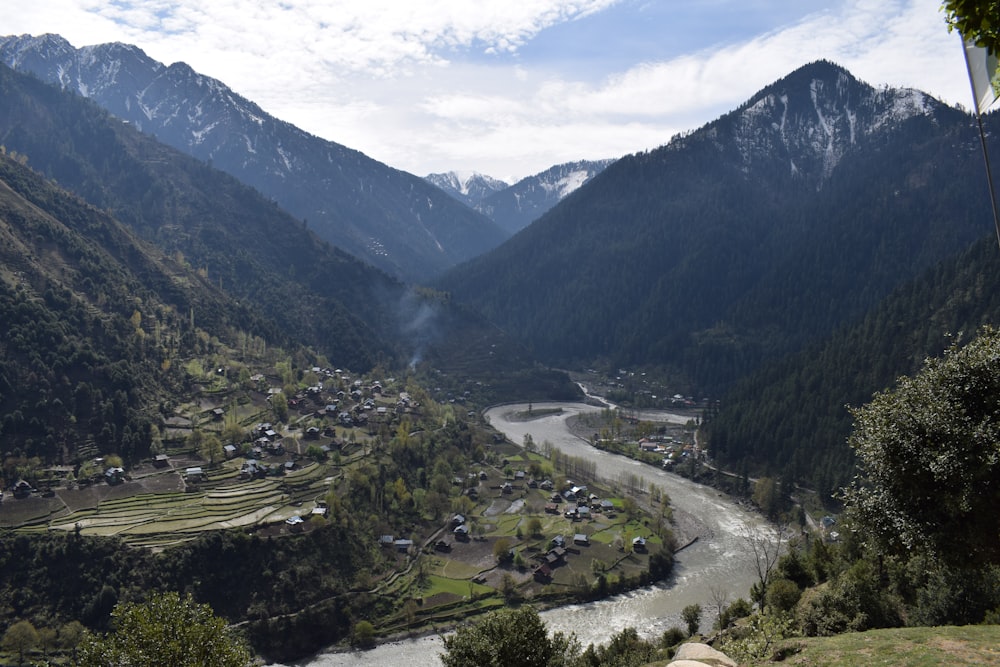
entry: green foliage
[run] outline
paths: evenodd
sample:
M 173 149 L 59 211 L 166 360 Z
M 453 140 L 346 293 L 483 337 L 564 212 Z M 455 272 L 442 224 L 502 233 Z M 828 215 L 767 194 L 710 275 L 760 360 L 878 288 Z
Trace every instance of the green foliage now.
M 375 630 L 374 626 L 370 621 L 364 620 L 360 620 L 354 626 L 352 634 L 352 643 L 357 646 L 364 648 L 369 648 L 374 645 L 375 635 Z
M 34 649 L 39 643 L 39 633 L 31 622 L 26 620 L 21 620 L 10 625 L 4 633 L 2 640 L 2 645 L 5 650 L 18 653 L 19 664 L 23 664 L 25 653 Z
M 544 624 L 533 607 L 524 606 L 516 609 L 505 609 L 489 613 L 472 625 L 461 627 L 452 635 L 443 638 L 445 650 L 441 657 L 444 667 L 544 667 L 562 665 L 575 644 L 560 634 L 550 638 Z
M 984 2 L 980 0 L 943 0 L 941 8 L 945 13 L 949 31 L 956 28 L 965 39 L 969 39 L 975 42 L 979 46 L 987 48 L 994 55 L 1000 54 L 1000 7 L 994 2 Z
M 719 618 L 720 629 L 725 629 L 729 627 L 738 620 L 747 617 L 752 613 L 753 607 L 751 603 L 743 598 L 739 598 L 724 609 Z
M 652 642 L 640 638 L 637 631 L 634 627 L 627 627 L 612 635 L 607 644 L 598 646 L 590 645 L 583 653 L 579 662 L 582 667 L 636 667 L 647 664 L 658 656 L 658 647 Z
M 754 663 L 770 658 L 777 642 L 791 635 L 793 631 L 793 624 L 790 616 L 779 614 L 758 614 L 751 615 L 747 623 L 731 631 L 720 644 L 718 649 L 740 664 Z
M 681 616 L 686 625 L 687 625 L 688 635 L 691 636 L 695 635 L 698 631 L 701 619 L 702 610 L 700 605 L 694 603 L 683 608 Z
M 855 430 L 849 441 L 860 460 L 863 477 L 848 489 L 845 499 L 857 527 L 865 536 L 867 545 L 884 553 L 905 556 L 922 553 L 960 570 L 1000 563 L 1000 518 L 995 510 L 1000 503 L 1000 334 L 987 327 L 966 347 L 953 346 L 942 358 L 928 359 L 920 372 L 912 378 L 902 377 L 895 389 L 877 394 L 869 404 L 855 411 Z
M 801 591 L 797 584 L 787 579 L 781 578 L 777 578 L 772 581 L 768 587 L 765 599 L 765 605 L 774 611 L 783 613 L 792 611 L 799 600 L 801 596 Z
M 79 647 L 79 663 L 84 667 L 116 667 L 120 665 L 132 665 L 136 667 L 159 667 L 163 665 L 175 665 L 179 667 L 249 667 L 252 663 L 252 653 L 242 640 L 230 630 L 223 619 L 216 616 L 209 605 L 196 603 L 190 595 L 183 597 L 173 592 L 152 595 L 146 603 L 121 603 L 112 612 L 114 631 L 102 636 L 87 636 Z

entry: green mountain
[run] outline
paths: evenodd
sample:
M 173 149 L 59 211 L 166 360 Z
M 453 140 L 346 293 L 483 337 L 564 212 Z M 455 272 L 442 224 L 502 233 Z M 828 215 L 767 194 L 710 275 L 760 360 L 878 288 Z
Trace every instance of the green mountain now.
M 228 297 L 198 273 L 143 242 L 105 212 L 88 205 L 41 178 L 9 154 L 0 157 L 0 314 L 5 331 L 0 369 L 0 431 L 8 464 L 20 457 L 36 457 L 55 462 L 73 462 L 78 449 L 98 443 L 129 458 L 149 445 L 152 408 L 180 385 L 181 377 L 169 362 L 192 354 L 203 336 L 235 339 L 238 332 L 277 345 L 291 342 L 278 325 Z
M 149 423 L 140 417 L 174 389 L 178 378 L 156 370 L 210 346 L 202 339 L 216 337 L 237 350 L 251 341 L 285 348 L 301 367 L 320 358 L 360 373 L 378 364 L 398 369 L 426 358 L 447 359 L 444 350 L 455 350 L 464 373 L 481 377 L 518 368 L 534 375 L 532 359 L 474 313 L 460 309 L 426 291 L 413 290 L 322 240 L 273 202 L 225 174 L 161 144 L 87 101 L 0 66 L 0 142 L 8 156 L 7 203 L 4 273 L 10 335 L 1 387 L 4 449 L 53 460 L 76 455 L 69 443 L 101 441 L 102 450 L 130 455 L 149 442 Z M 57 397 L 57 418 L 49 419 L 47 405 Z M 59 187 L 69 189 L 88 203 L 73 198 Z M 50 247 L 54 238 L 69 245 Z M 18 163 L 37 169 L 48 181 Z
M 822 61 L 805 66 L 761 91 L 737 110 L 658 149 L 620 159 L 504 245 L 449 272 L 437 285 L 480 310 L 506 330 L 522 335 L 541 358 L 556 365 L 660 366 L 672 373 L 681 392 L 716 396 L 738 378 L 860 318 L 895 288 L 989 232 L 991 226 L 976 133 L 970 117 L 914 90 L 874 89 L 835 65 Z
M 967 250 L 937 265 L 897 289 L 858 323 L 842 328 L 831 337 L 745 378 L 723 397 L 717 414 L 712 416 L 707 429 L 712 454 L 724 467 L 798 479 L 826 497 L 847 483 L 855 472 L 854 456 L 845 443 L 853 424 L 848 408 L 868 403 L 874 393 L 891 387 L 900 376 L 915 374 L 926 357 L 939 356 L 947 346 L 968 341 L 982 325 L 1000 323 L 1000 250 L 992 234 Z
M 259 191 L 309 226 L 317 235 L 370 264 L 407 281 L 422 280 L 500 244 L 508 235 L 489 219 L 452 199 L 417 176 L 392 168 L 343 145 L 321 139 L 272 116 L 219 81 L 197 73 L 184 63 L 165 65 L 150 58 L 136 46 L 117 43 L 75 48 L 58 35 L 0 37 L 0 61 L 20 71 L 30 73 L 49 83 L 87 97 L 122 120 L 162 142 L 226 172 Z

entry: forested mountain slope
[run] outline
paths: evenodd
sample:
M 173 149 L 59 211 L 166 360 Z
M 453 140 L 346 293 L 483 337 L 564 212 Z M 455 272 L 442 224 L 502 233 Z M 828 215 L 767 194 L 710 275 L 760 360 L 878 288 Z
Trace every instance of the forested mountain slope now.
M 390 354 L 398 332 L 395 309 L 405 290 L 400 283 L 313 236 L 305 227 L 274 204 L 238 181 L 150 138 L 99 109 L 96 105 L 0 65 L 0 89 L 5 103 L 0 109 L 0 144 L 26 157 L 28 164 L 97 207 L 106 210 L 169 254 L 198 270 L 232 298 L 248 300 L 266 316 L 281 321 L 295 339 L 314 346 L 342 364 L 361 369 L 372 366 L 379 356 Z
M 951 344 L 968 342 L 982 325 L 1000 323 L 1000 250 L 992 233 L 963 253 L 942 262 L 896 290 L 859 323 L 843 328 L 829 339 L 747 377 L 723 398 L 719 411 L 707 424 L 711 453 L 723 466 L 796 479 L 816 489 L 824 498 L 847 483 L 856 472 L 854 458 L 846 443 L 853 422 L 848 407 L 857 407 L 870 401 L 874 393 L 891 387 L 900 376 L 914 374 L 928 356 L 938 356 Z
M 0 157 L 0 314 L 4 331 L 0 369 L 0 431 L 6 462 L 34 456 L 53 462 L 71 462 L 79 446 L 96 441 L 128 458 L 148 439 L 153 407 L 177 389 L 179 361 L 200 347 L 204 338 L 212 336 L 235 341 L 240 334 L 274 346 L 291 343 L 284 330 L 248 305 L 233 300 L 191 268 L 168 257 L 141 241 L 107 214 L 53 186 L 6 154 Z
M 970 117 L 915 90 L 873 89 L 830 62 L 808 64 L 760 92 L 739 109 L 658 149 L 620 159 L 505 245 L 448 273 L 439 286 L 480 309 L 502 327 L 525 337 L 541 357 L 552 363 L 661 366 L 673 372 L 687 392 L 718 392 L 768 359 L 776 359 L 862 316 L 893 289 L 943 258 L 963 249 L 991 228 L 977 136 Z
M 140 130 L 235 177 L 258 190 L 312 228 L 318 236 L 392 275 L 408 280 L 421 280 L 498 245 L 507 236 L 497 225 L 416 176 L 392 168 L 340 144 L 321 139 L 273 117 L 220 82 L 201 75 L 182 62 L 167 66 L 154 60 L 135 46 L 117 43 L 75 48 L 58 35 L 28 36 L 0 37 L 0 60 L 15 68 L 88 98 Z

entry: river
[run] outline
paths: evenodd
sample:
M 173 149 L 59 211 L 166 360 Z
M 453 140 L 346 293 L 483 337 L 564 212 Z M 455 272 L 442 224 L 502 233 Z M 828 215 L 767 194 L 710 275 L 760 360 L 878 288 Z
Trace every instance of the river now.
M 651 466 L 598 450 L 571 433 L 565 421 L 573 415 L 601 409 L 585 403 L 533 403 L 533 408 L 540 411 L 556 410 L 560 412 L 527 421 L 511 419 L 515 413 L 528 411 L 528 404 L 498 406 L 486 411 L 485 416 L 494 427 L 517 444 L 529 433 L 537 444 L 547 441 L 567 454 L 595 461 L 600 476 L 615 482 L 625 473 L 642 476 L 648 487 L 655 484 L 669 494 L 674 512 L 686 532 L 698 534 L 699 540 L 677 554 L 674 572 L 669 581 L 592 603 L 570 605 L 545 611 L 541 615 L 549 630 L 575 634 L 583 645 L 604 643 L 615 633 L 628 626 L 635 627 L 643 637 L 655 638 L 671 627 L 686 627 L 680 618 L 683 607 L 696 603 L 702 606 L 702 628 L 707 629 L 714 623 L 713 593 L 723 588 L 730 602 L 739 597 L 747 597 L 755 576 L 750 557 L 744 551 L 739 531 L 748 522 L 758 518 L 715 490 Z M 399 665 L 436 665 L 443 645 L 437 636 L 386 643 L 371 650 L 320 654 L 301 664 L 312 667 Z

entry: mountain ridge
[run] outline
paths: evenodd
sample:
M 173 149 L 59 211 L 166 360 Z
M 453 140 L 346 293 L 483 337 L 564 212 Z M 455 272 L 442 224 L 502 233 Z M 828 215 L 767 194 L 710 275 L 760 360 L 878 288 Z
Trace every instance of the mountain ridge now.
M 307 223 L 321 237 L 397 277 L 419 281 L 495 246 L 507 236 L 492 221 L 449 198 L 420 178 L 378 162 L 353 149 L 314 136 L 273 117 L 217 80 L 199 74 L 183 62 L 166 66 L 151 59 L 138 47 L 117 43 L 75 48 L 57 35 L 9 36 L 0 38 L 0 60 L 95 101 L 115 115 L 164 142 L 229 173 L 278 202 L 284 208 Z
M 739 108 L 656 149 L 621 158 L 502 246 L 449 272 L 437 285 L 476 307 L 507 330 L 524 332 L 534 349 L 548 363 L 660 364 L 694 393 L 715 392 L 766 359 L 778 357 L 862 314 L 896 285 L 949 254 L 961 250 L 989 229 L 981 208 L 969 204 L 981 195 L 979 165 L 966 159 L 977 142 L 969 116 L 914 90 L 874 89 L 831 62 L 820 61 L 802 67 L 760 91 Z M 796 276 L 800 284 L 790 287 L 786 276 Z

